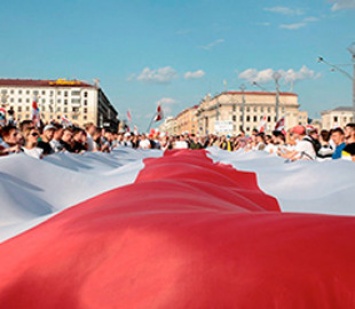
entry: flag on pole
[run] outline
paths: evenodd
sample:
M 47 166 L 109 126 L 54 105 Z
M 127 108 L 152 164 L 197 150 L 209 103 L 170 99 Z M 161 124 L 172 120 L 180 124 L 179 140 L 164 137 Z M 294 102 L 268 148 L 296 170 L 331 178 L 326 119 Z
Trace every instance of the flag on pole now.
M 37 97 L 35 95 L 32 105 L 32 120 L 34 125 L 38 127 L 40 127 L 40 112 L 37 101 Z
M 163 111 L 160 104 L 159 104 L 157 108 L 156 115 L 154 121 L 157 122 L 163 119 L 164 118 Z
M 132 118 L 130 110 L 127 110 L 127 118 L 128 122 L 132 122 Z
M 284 116 L 278 120 L 275 126 L 275 130 L 274 128 L 275 131 L 280 131 L 284 130 L 285 126 L 285 118 Z
M 4 108 L 0 108 L 0 126 L 5 126 L 6 124 L 6 110 Z
M 259 124 L 259 128 L 258 129 L 260 133 L 262 133 L 266 131 L 267 129 L 267 116 L 264 115 L 261 119 Z
M 68 127 L 72 126 L 72 122 L 64 115 L 62 115 L 61 120 L 61 122 L 64 127 Z

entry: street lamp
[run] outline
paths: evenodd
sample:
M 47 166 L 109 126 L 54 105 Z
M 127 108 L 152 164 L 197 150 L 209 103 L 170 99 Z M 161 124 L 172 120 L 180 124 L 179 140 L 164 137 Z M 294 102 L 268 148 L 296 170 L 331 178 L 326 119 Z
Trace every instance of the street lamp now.
M 353 107 L 353 121 L 351 122 L 355 122 L 355 42 L 348 47 L 348 49 L 352 56 L 353 70 L 353 79 L 352 77 L 353 85 L 353 101 L 352 99 Z
M 275 106 L 276 118 L 275 122 L 277 122 L 279 119 L 279 79 L 281 78 L 281 74 L 278 72 L 274 72 L 273 75 L 274 81 L 275 79 L 276 91 L 276 99 Z
M 240 87 L 240 89 L 242 92 L 242 130 L 244 130 L 245 122 L 245 90 L 246 88 L 244 84 L 243 83 Z

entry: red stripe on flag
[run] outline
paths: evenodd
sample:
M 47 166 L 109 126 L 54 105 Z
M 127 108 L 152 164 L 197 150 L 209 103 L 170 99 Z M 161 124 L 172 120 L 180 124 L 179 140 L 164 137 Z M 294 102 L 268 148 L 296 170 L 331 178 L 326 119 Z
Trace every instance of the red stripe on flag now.
M 355 218 L 329 216 L 279 213 L 276 200 L 259 191 L 254 177 L 249 173 L 241 173 L 225 165 L 212 163 L 202 151 L 181 151 L 170 153 L 162 158 L 145 160 L 146 166 L 134 184 L 110 191 L 80 204 L 61 213 L 35 228 L 0 245 L 0 304 L 5 308 L 269 308 L 277 306 L 281 308 L 353 308 L 355 303 L 354 248 Z

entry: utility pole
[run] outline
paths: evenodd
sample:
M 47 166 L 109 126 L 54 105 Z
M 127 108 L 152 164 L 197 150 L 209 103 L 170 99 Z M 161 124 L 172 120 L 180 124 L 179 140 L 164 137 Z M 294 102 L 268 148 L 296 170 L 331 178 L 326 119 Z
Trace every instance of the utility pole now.
M 355 43 L 352 43 L 348 48 L 348 49 L 352 56 L 353 72 L 353 76 L 352 80 L 353 84 L 353 101 L 352 99 L 353 107 L 353 118 L 352 122 L 355 122 Z
M 246 88 L 244 84 L 243 83 L 240 87 L 240 89 L 242 92 L 242 130 L 244 130 L 245 122 L 245 90 Z
M 276 98 L 275 107 L 276 117 L 275 124 L 279 119 L 279 79 L 281 78 L 281 74 L 278 72 L 274 72 L 273 77 L 275 81 L 276 91 Z

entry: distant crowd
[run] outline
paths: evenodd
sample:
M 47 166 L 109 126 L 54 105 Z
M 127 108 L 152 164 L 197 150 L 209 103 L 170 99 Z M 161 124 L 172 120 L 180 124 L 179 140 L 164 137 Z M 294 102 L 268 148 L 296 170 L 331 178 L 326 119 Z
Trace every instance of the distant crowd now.
M 140 134 L 129 132 L 116 132 L 106 128 L 101 128 L 91 123 L 87 123 L 82 127 L 54 122 L 38 127 L 30 120 L 24 120 L 17 125 L 10 123 L 0 127 L 0 156 L 4 156 L 19 153 L 24 153 L 35 158 L 39 158 L 59 152 L 81 153 L 86 152 L 110 152 L 117 147 L 130 147 L 136 149 L 159 149 L 163 150 L 178 149 L 202 149 L 213 146 L 229 151 L 264 151 L 272 155 L 279 156 L 289 162 L 299 160 L 316 160 L 320 161 L 336 159 L 343 159 L 355 161 L 355 123 L 349 123 L 343 128 L 338 127 L 331 130 L 323 130 L 319 132 L 313 127 L 306 127 L 298 125 L 286 131 L 275 130 L 269 135 L 254 129 L 249 136 L 242 132 L 235 136 L 224 135 L 220 136 L 210 134 L 202 136 L 194 134 L 169 135 L 161 132 L 155 132 L 148 134 Z

